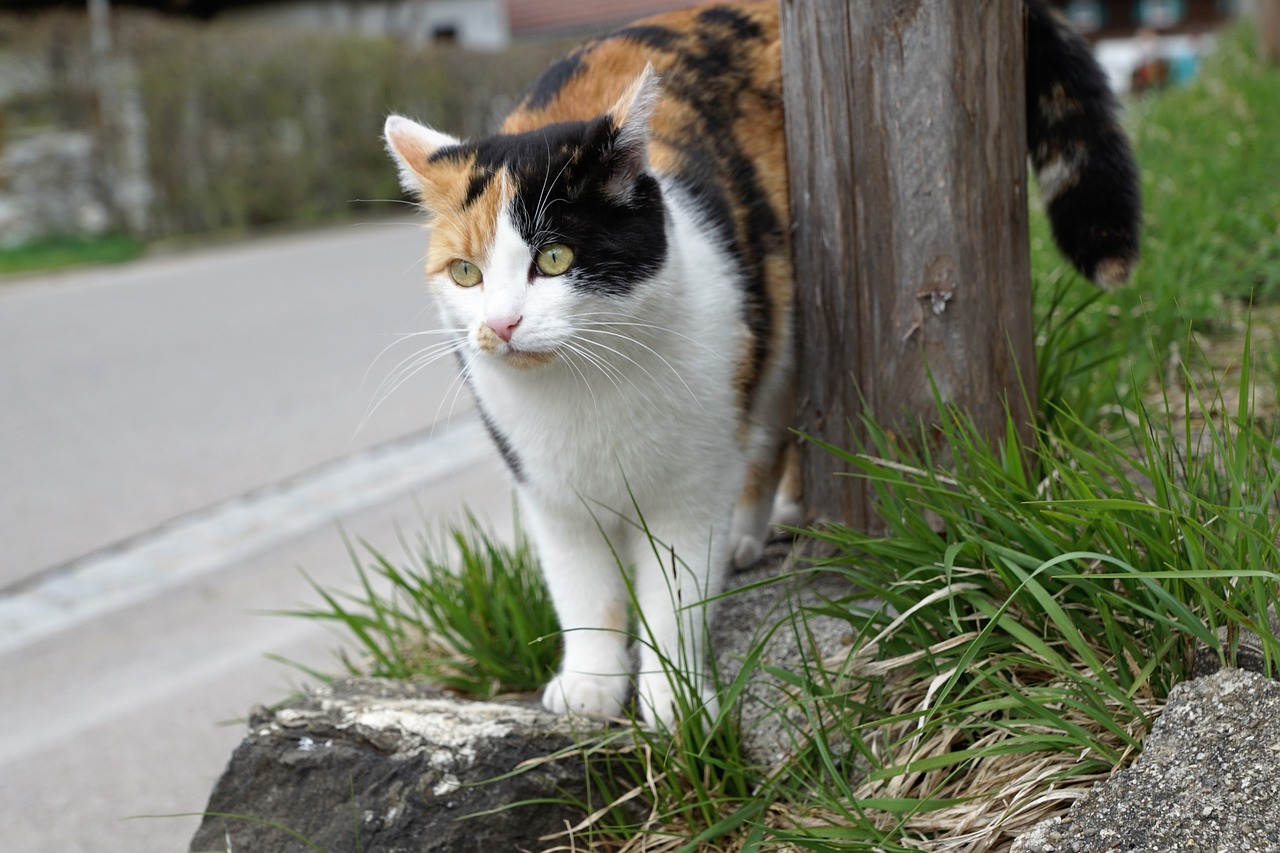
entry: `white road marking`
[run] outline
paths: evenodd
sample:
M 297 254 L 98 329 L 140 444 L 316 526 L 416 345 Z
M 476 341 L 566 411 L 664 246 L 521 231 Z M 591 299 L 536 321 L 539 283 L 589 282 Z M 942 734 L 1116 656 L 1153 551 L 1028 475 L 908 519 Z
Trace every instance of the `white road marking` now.
M 90 618 L 151 597 L 346 516 L 402 495 L 417 486 L 454 473 L 494 453 L 487 437 L 472 418 L 464 418 L 446 430 L 439 429 L 358 453 L 272 487 L 267 487 L 170 522 L 133 539 L 41 574 L 0 593 L 0 656 Z

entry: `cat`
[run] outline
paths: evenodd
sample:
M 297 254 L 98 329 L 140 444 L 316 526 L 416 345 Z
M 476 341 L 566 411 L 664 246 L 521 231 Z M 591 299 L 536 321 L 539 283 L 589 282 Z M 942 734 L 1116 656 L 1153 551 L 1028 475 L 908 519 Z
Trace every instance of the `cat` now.
M 484 425 L 508 466 L 563 630 L 564 658 L 542 701 L 553 712 L 609 717 L 621 714 L 632 689 L 631 634 L 638 635 L 639 665 L 634 688 L 646 722 L 670 727 L 681 714 L 718 708 L 707 671 L 705 601 L 719 592 L 726 571 L 758 560 L 772 524 L 798 522 L 802 516 L 787 459 L 794 362 L 788 196 L 776 0 L 705 6 L 659 15 L 588 43 L 548 67 L 493 136 L 465 142 L 401 116 L 387 118 L 383 135 L 405 189 L 421 200 L 429 228 L 425 270 Z M 1137 259 L 1139 208 L 1136 168 L 1105 79 L 1084 42 L 1041 2 L 1028 0 L 1028 143 L 1058 244 L 1082 274 L 1107 287 L 1123 282 Z

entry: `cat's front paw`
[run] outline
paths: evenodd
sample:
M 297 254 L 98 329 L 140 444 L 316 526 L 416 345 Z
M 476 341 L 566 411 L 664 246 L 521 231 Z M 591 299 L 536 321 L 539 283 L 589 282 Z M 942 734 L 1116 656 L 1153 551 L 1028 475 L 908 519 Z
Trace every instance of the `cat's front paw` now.
M 629 689 L 629 678 L 625 675 L 604 675 L 569 672 L 563 672 L 550 681 L 543 692 L 543 706 L 552 713 L 596 717 L 617 717 L 621 715 Z
M 774 527 L 798 527 L 804 524 L 804 509 L 800 503 L 780 493 L 775 498 L 770 518 L 770 525 Z
M 742 535 L 737 538 L 733 545 L 733 568 L 739 570 L 749 568 L 757 563 L 764 554 L 764 545 L 757 537 L 749 535 Z
M 718 697 L 714 691 L 706 687 L 694 692 L 688 684 L 681 684 L 679 693 L 667 675 L 662 673 L 641 674 L 638 692 L 643 719 L 651 726 L 669 731 L 673 731 L 678 720 L 685 715 L 706 713 L 705 721 L 715 721 L 719 712 Z

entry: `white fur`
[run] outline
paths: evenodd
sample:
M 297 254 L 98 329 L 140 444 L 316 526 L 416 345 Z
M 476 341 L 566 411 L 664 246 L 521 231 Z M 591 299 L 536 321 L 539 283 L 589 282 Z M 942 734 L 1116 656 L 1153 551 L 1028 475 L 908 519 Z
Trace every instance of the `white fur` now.
M 483 259 L 484 285 L 460 289 L 442 277 L 434 281 L 448 325 L 468 329 L 468 375 L 476 396 L 519 460 L 525 481 L 519 488 L 524 518 L 541 558 L 566 641 L 563 670 L 545 691 L 544 703 L 554 711 L 610 716 L 620 714 L 630 681 L 625 614 L 632 598 L 620 563 L 628 568 L 641 615 L 638 689 L 645 718 L 669 726 L 676 716 L 674 697 L 681 681 L 714 710 L 705 664 L 707 609 L 698 604 L 719 591 L 732 554 L 731 519 L 747 466 L 747 452 L 740 444 L 734 375 L 747 342 L 733 268 L 710 234 L 668 191 L 668 257 L 661 271 L 626 298 L 577 294 L 564 276 L 527 280 L 532 253 L 505 214 Z M 483 353 L 484 324 L 502 315 L 521 318 L 509 341 Z M 522 370 L 507 361 L 511 350 L 555 353 L 550 363 Z M 774 394 L 782 380 L 774 378 L 761 393 Z M 634 324 L 592 326 L 594 321 Z
M 408 193 L 415 194 L 421 192 L 421 176 L 415 171 L 426 159 L 442 148 L 458 144 L 456 138 L 399 115 L 390 115 L 384 123 L 384 140 L 393 160 L 397 164 L 401 185 Z
M 1060 154 L 1042 165 L 1037 172 L 1036 179 L 1042 201 L 1046 205 L 1052 202 L 1063 192 L 1075 184 L 1079 180 L 1080 166 L 1079 157 Z

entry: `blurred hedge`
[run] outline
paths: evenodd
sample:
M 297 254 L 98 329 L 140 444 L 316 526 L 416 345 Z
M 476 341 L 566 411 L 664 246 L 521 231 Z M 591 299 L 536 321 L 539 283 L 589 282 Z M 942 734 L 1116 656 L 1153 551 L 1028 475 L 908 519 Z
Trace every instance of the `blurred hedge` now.
M 448 44 L 416 46 L 392 40 L 244 25 L 197 23 L 128 11 L 115 17 L 115 51 L 131 58 L 145 118 L 149 173 L 154 193 L 151 237 L 245 229 L 266 224 L 318 222 L 391 208 L 401 194 L 380 139 L 381 125 L 389 111 L 411 115 L 460 136 L 490 131 L 527 83 L 564 49 L 561 43 L 520 44 L 502 53 L 472 53 Z M 12 99 L 0 131 L 18 132 L 34 121 L 93 128 L 96 122 L 88 70 L 88 35 L 82 18 L 64 14 L 20 23 L 22 53 L 31 61 L 48 63 L 47 85 Z

